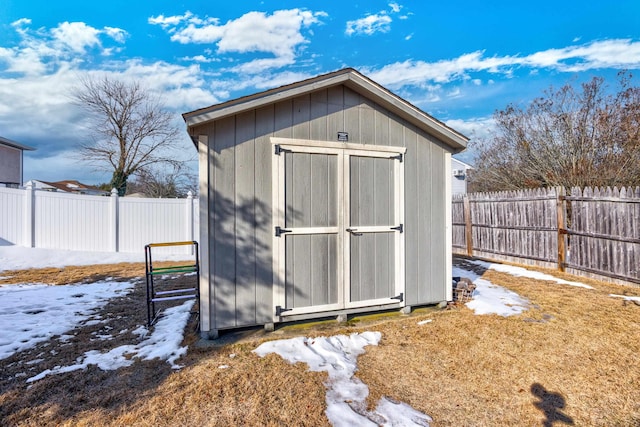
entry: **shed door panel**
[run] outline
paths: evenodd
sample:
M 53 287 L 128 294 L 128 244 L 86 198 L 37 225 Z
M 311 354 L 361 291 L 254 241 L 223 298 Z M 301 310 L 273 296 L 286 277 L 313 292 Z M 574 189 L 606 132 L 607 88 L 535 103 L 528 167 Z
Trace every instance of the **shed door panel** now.
M 404 270 L 402 222 L 404 201 L 402 197 L 403 172 L 402 157 L 395 147 L 387 147 L 387 152 L 379 147 L 358 145 L 351 148 L 341 148 L 338 144 L 309 141 L 310 145 L 283 143 L 274 146 L 273 170 L 274 218 L 274 321 L 287 316 L 378 305 L 404 305 L 397 296 L 404 292 Z
M 285 169 L 284 191 L 285 197 L 285 226 L 286 232 L 282 235 L 285 239 L 285 255 L 286 259 L 285 278 L 285 287 L 286 307 L 290 309 L 313 306 L 321 306 L 338 303 L 337 278 L 337 254 L 338 212 L 336 196 L 338 156 L 329 154 L 284 151 Z
M 397 160 L 390 158 L 388 154 L 383 154 L 383 157 L 349 155 L 349 172 L 348 195 L 349 201 L 348 242 L 350 259 L 349 264 L 349 302 L 352 306 L 364 301 L 378 300 L 379 304 L 392 301 L 383 301 L 397 295 L 396 276 L 396 233 L 401 232 L 394 228 L 400 224 L 396 210 L 396 198 L 398 190 L 395 173 Z

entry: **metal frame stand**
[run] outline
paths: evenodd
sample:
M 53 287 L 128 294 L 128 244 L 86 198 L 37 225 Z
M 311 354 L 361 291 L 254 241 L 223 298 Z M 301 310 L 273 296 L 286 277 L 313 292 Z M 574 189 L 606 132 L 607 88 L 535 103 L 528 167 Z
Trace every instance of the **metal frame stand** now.
M 196 306 L 199 313 L 199 279 L 200 273 L 198 243 L 195 241 L 185 241 L 183 242 L 151 243 L 145 246 L 145 259 L 146 279 L 147 301 L 147 323 L 149 327 L 157 320 L 159 312 L 156 311 L 155 302 L 178 300 L 196 299 Z M 169 267 L 154 267 L 152 260 L 152 248 L 172 246 L 181 246 L 184 245 L 193 245 L 195 258 L 193 264 L 180 265 Z M 154 277 L 157 275 L 162 275 L 178 273 L 191 273 L 195 272 L 195 287 L 157 291 L 154 284 Z

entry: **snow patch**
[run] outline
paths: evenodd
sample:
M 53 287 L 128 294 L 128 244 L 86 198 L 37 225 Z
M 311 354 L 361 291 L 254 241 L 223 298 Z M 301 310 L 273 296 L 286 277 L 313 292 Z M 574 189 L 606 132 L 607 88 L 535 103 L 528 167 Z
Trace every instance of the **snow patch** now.
M 588 289 L 594 289 L 591 286 L 578 282 L 569 281 L 562 279 L 540 272 L 528 270 L 524 268 L 487 262 L 478 260 L 471 260 L 469 262 L 487 269 L 505 273 L 518 277 L 524 277 L 542 281 L 552 281 L 561 284 Z
M 473 310 L 476 315 L 495 314 L 505 317 L 522 313 L 529 308 L 529 301 L 514 292 L 500 286 L 494 284 L 487 280 L 482 278 L 474 272 L 457 267 L 453 267 L 453 276 L 467 277 L 477 286 L 472 295 L 472 300 L 465 305 Z
M 274 352 L 290 363 L 302 362 L 307 363 L 311 371 L 324 371 L 328 373 L 326 401 L 327 405 L 326 415 L 333 426 L 429 426 L 430 417 L 403 403 L 396 403 L 382 397 L 374 411 L 367 411 L 365 400 L 369 393 L 367 385 L 354 376 L 357 366 L 357 356 L 363 353 L 366 345 L 377 345 L 381 337 L 380 332 L 365 332 L 360 334 L 354 333 L 349 336 L 341 335 L 329 337 L 307 338 L 302 337 L 266 342 L 253 351 L 261 357 Z
M 169 363 L 173 369 L 179 369 L 183 367 L 174 362 L 187 352 L 187 346 L 179 347 L 183 339 L 183 332 L 189 318 L 191 309 L 195 301 L 191 300 L 181 305 L 166 309 L 156 324 L 152 334 L 140 343 L 136 345 L 123 345 L 112 349 L 105 353 L 93 350 L 84 353 L 84 357 L 80 357 L 77 364 L 66 366 L 59 366 L 52 369 L 48 369 L 26 380 L 28 383 L 36 381 L 50 375 L 85 369 L 90 365 L 96 365 L 103 370 L 114 370 L 124 367 L 130 366 L 134 363 L 133 358 L 139 358 L 144 360 L 163 359 Z
M 88 284 L 61 285 L 57 286 L 37 284 L 0 285 L 0 325 L 4 325 L 0 330 L 0 361 L 18 352 L 34 347 L 38 343 L 48 340 L 59 334 L 62 342 L 70 337 L 64 334 L 88 319 L 111 298 L 129 293 L 134 288 L 131 282 L 101 282 Z

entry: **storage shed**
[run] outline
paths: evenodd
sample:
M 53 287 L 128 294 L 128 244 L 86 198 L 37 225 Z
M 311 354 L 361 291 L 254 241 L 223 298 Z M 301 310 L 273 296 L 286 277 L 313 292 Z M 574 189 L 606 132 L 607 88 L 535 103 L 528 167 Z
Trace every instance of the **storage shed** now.
M 356 71 L 350 68 L 183 114 L 188 130 L 199 149 L 201 278 L 200 285 L 201 330 L 204 337 L 216 338 L 221 330 L 260 325 L 272 327 L 275 323 L 379 310 L 404 309 L 451 300 L 451 230 L 450 225 L 451 155 L 466 148 L 467 138 Z

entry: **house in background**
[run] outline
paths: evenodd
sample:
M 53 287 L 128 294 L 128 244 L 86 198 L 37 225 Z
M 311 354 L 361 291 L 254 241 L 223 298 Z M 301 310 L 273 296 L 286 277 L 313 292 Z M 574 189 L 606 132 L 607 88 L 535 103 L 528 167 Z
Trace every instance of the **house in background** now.
M 79 194 L 105 196 L 110 194 L 110 192 L 73 180 L 66 180 L 54 182 L 49 182 L 37 180 L 32 180 L 35 184 L 35 188 L 39 190 Z
M 32 151 L 35 149 L 0 136 L 0 186 L 3 186 L 17 188 L 23 185 L 23 151 Z
M 221 330 L 261 325 L 272 329 L 275 323 L 333 316 L 345 319 L 348 314 L 378 310 L 403 309 L 451 300 L 451 154 L 463 151 L 469 139 L 356 71 L 349 68 L 183 114 L 188 131 L 199 150 L 200 192 L 200 310 L 202 336 L 215 339 Z
M 452 195 L 467 194 L 468 172 L 469 170 L 473 169 L 473 167 L 459 160 L 452 157 L 451 162 Z

